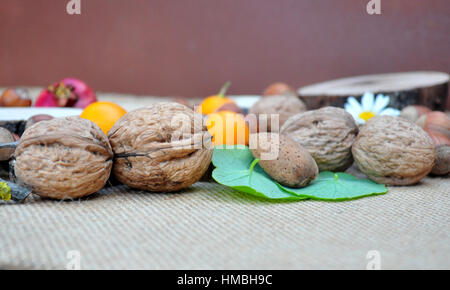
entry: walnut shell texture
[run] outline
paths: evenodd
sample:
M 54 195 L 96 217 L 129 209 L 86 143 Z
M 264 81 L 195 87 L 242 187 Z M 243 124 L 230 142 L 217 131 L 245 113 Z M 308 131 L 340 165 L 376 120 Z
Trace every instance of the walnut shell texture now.
M 353 161 L 351 151 L 351 147 L 358 133 L 358 128 L 352 116 L 343 109 L 334 107 L 325 107 L 320 109 L 306 112 L 293 116 L 281 127 L 281 133 L 289 136 L 306 148 L 316 161 L 320 171 L 344 171 L 352 165 Z
M 376 182 L 391 185 L 408 185 L 417 183 L 430 172 L 433 166 L 435 158 L 435 148 L 432 140 L 425 131 L 415 124 L 403 118 L 388 116 L 377 116 L 372 118 L 362 127 L 358 136 L 352 147 L 352 152 L 358 168 L 372 180 Z
M 116 123 L 109 132 L 108 136 L 115 155 L 113 170 L 115 177 L 121 182 L 131 187 L 154 192 L 166 192 L 177 191 L 187 187 L 199 180 L 208 168 L 212 157 L 212 148 L 211 137 L 203 125 L 201 114 L 195 114 L 193 110 L 179 103 L 163 102 L 129 112 Z
M 39 122 L 27 129 L 22 136 L 14 154 L 14 173 L 16 182 L 32 189 L 34 193 L 42 196 L 59 199 L 79 198 L 96 192 L 104 186 L 110 176 L 113 153 L 107 138 L 100 128 L 90 121 L 75 116 Z
M 249 111 L 250 114 L 255 114 L 257 117 L 261 114 L 279 114 L 279 128 L 272 128 L 271 124 L 271 120 L 270 116 L 267 116 L 267 130 L 259 126 L 261 132 L 267 131 L 268 132 L 278 132 L 282 125 L 292 116 L 296 114 L 304 112 L 307 110 L 305 105 L 297 96 L 283 95 L 274 95 L 270 96 L 266 96 L 262 98 L 251 107 Z
M 314 160 L 307 150 L 297 142 L 287 136 L 276 133 L 271 133 L 264 132 L 250 135 L 250 149 L 254 157 L 260 159 L 259 164 L 266 173 L 281 184 L 289 187 L 293 187 L 297 188 L 306 186 L 318 176 L 318 168 Z M 270 154 L 277 152 L 272 158 L 262 158 L 262 153 Z

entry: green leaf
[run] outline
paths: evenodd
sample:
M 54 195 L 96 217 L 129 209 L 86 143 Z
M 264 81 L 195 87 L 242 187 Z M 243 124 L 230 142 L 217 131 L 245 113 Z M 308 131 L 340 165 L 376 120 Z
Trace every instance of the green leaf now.
M 337 201 L 354 199 L 370 195 L 383 194 L 387 192 L 385 185 L 378 184 L 366 179 L 359 179 L 347 173 L 343 173 L 321 172 L 316 180 L 312 181 L 309 186 L 302 188 L 291 188 L 283 186 L 278 183 L 265 173 L 263 169 L 257 164 L 259 160 L 254 158 L 247 146 L 238 145 L 236 146 L 215 146 L 212 161 L 215 168 L 212 174 L 213 178 L 219 183 L 233 188 L 240 191 L 260 197 L 271 199 L 294 200 L 300 200 L 309 198 L 319 200 L 332 200 Z
M 212 161 L 215 168 L 211 176 L 219 183 L 231 187 L 239 191 L 251 194 L 260 197 L 271 199 L 294 200 L 301 200 L 307 198 L 289 192 L 285 190 L 268 176 L 257 163 L 247 146 L 228 146 L 226 147 L 215 147 Z
M 313 181 L 306 188 L 290 188 L 282 186 L 283 189 L 291 193 L 317 200 L 332 200 L 336 201 L 345 200 L 349 200 L 366 196 L 373 195 L 383 194 L 387 192 L 387 189 L 385 185 L 376 183 L 367 179 L 360 179 L 346 173 L 335 173 L 327 171 L 319 174 L 318 178 Z
M 6 182 L 0 182 L 0 200 L 9 201 L 11 198 L 11 189 Z

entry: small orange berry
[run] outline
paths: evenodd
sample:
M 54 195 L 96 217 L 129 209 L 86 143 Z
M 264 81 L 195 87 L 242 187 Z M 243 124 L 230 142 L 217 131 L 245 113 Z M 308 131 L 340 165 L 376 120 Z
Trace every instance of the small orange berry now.
M 225 97 L 215 96 L 210 96 L 203 100 L 203 101 L 198 108 L 197 106 L 197 112 L 206 115 L 213 113 L 218 109 L 225 104 L 230 103 L 235 103 L 233 100 Z
M 249 129 L 247 124 L 243 116 L 234 112 L 228 111 L 221 111 L 209 115 L 207 119 L 206 124 L 208 130 L 213 137 L 212 141 L 214 145 L 248 145 L 249 135 Z
M 122 116 L 126 114 L 126 110 L 114 103 L 110 102 L 101 101 L 99 102 L 95 102 L 86 107 L 83 111 L 80 117 L 91 121 L 100 127 L 105 134 L 106 135 L 111 128 Z
M 231 83 L 227 82 L 221 89 L 219 93 L 217 95 L 213 95 L 206 98 L 203 101 L 200 105 L 196 110 L 199 113 L 206 115 L 208 115 L 217 111 L 220 107 L 224 105 L 224 104 L 231 103 L 235 104 L 235 102 L 231 99 L 226 97 L 225 94 L 227 90 Z

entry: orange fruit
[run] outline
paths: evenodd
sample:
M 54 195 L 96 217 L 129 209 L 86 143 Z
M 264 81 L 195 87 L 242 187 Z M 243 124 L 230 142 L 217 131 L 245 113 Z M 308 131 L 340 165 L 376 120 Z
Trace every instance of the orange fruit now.
M 225 95 L 226 91 L 230 85 L 230 82 L 227 82 L 222 88 L 219 94 L 210 96 L 204 99 L 203 101 L 197 109 L 197 112 L 206 115 L 213 113 L 218 109 L 225 104 L 230 103 L 236 103 L 231 99 L 226 97 Z
M 101 101 L 99 102 L 95 102 L 86 107 L 83 111 L 80 117 L 91 121 L 100 127 L 105 134 L 106 135 L 111 128 L 122 116 L 126 114 L 126 110 L 114 103 L 111 102 Z
M 249 135 L 249 129 L 247 124 L 243 116 L 234 112 L 228 111 L 220 111 L 209 115 L 206 121 L 206 125 L 209 132 L 213 137 L 212 141 L 214 145 L 248 145 Z

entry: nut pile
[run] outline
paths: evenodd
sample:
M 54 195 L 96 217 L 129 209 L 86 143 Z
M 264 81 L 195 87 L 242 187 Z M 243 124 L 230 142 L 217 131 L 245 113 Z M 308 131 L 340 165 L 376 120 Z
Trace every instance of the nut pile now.
M 448 175 L 450 171 L 450 118 L 442 112 L 432 112 L 428 108 L 420 106 L 411 106 L 404 109 L 399 117 L 385 116 L 377 116 L 371 119 L 359 128 L 351 115 L 341 108 L 329 107 L 293 114 L 285 119 L 279 133 L 295 141 L 308 151 L 314 159 L 319 171 L 345 171 L 355 162 L 356 166 L 370 179 L 376 182 L 391 185 L 410 185 L 418 182 L 429 173 L 437 175 Z M 270 105 L 264 96 L 250 111 L 258 114 L 275 113 L 284 114 L 288 111 L 281 104 L 275 105 L 275 101 Z M 283 182 L 277 170 L 262 167 L 273 178 L 281 183 Z M 291 162 L 297 158 L 292 154 L 280 154 L 282 162 Z M 260 110 L 262 104 L 267 101 L 266 109 Z M 315 166 L 310 164 L 309 167 L 312 171 Z M 274 100 L 279 96 L 270 96 Z
M 212 138 L 201 115 L 184 105 L 176 102 L 162 102 L 127 113 L 115 123 L 106 136 L 98 126 L 88 120 L 77 117 L 54 119 L 46 115 L 27 120 L 26 129 L 15 150 L 7 147 L 0 149 L 0 161 L 11 158 L 12 177 L 19 184 L 42 196 L 59 199 L 79 198 L 96 192 L 105 186 L 111 174 L 120 182 L 131 187 L 152 192 L 167 192 L 178 191 L 190 186 L 202 177 L 210 165 L 213 152 Z M 317 177 L 319 171 L 345 171 L 355 162 L 358 168 L 373 181 L 390 185 L 408 185 L 417 183 L 430 172 L 437 175 L 448 175 L 450 170 L 450 119 L 444 113 L 434 112 L 418 106 L 406 108 L 400 117 L 375 116 L 359 128 L 352 116 L 341 108 L 329 107 L 308 111 L 303 102 L 297 98 L 288 86 L 278 84 L 268 89 L 265 96 L 249 110 L 255 115 L 278 114 L 281 128 L 270 128 L 270 118 L 267 130 L 257 126 L 250 136 L 250 149 L 264 171 L 281 184 L 290 187 L 304 187 Z M 202 109 L 218 114 L 212 107 L 234 105 L 221 94 L 212 98 L 215 104 L 204 103 Z M 0 128 L 0 143 L 13 143 L 15 138 L 8 130 Z M 262 159 L 268 148 L 274 146 L 278 148 L 276 159 Z M 231 107 L 224 111 L 233 114 Z M 248 130 L 246 130 L 245 144 L 247 144 Z
M 120 119 L 110 131 L 108 137 L 91 121 L 77 117 L 70 117 L 46 120 L 34 123 L 26 129 L 19 142 L 10 162 L 12 179 L 19 185 L 32 189 L 33 193 L 46 197 L 58 199 L 71 199 L 86 196 L 98 191 L 106 185 L 112 171 L 117 180 L 131 187 L 151 191 L 177 191 L 187 187 L 199 180 L 208 168 L 212 157 L 211 137 L 204 126 L 200 115 L 196 115 L 192 109 L 177 103 L 160 103 L 130 112 Z M 2 143 L 9 143 L 15 140 L 7 129 L 0 128 L 0 138 Z M 13 150 L 4 147 L 0 152 L 8 158 Z

